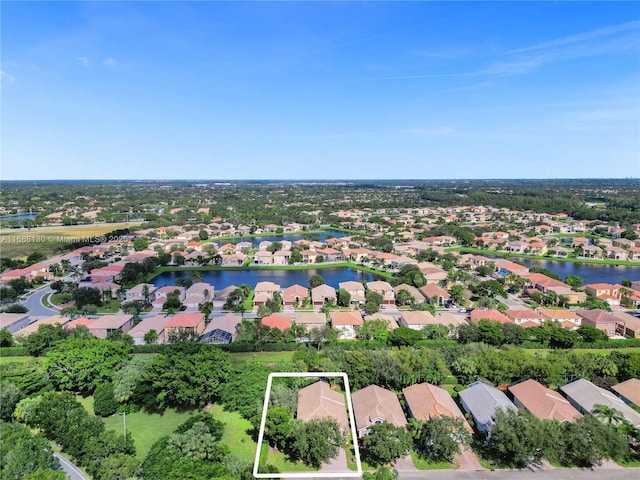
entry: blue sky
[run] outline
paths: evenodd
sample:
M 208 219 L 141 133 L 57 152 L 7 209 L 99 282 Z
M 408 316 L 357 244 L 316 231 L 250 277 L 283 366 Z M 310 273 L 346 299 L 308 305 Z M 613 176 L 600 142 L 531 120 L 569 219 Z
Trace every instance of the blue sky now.
M 147 2 L 1 2 L 2 136 L 1 179 L 303 179 L 640 177 L 640 3 L 634 2 Z

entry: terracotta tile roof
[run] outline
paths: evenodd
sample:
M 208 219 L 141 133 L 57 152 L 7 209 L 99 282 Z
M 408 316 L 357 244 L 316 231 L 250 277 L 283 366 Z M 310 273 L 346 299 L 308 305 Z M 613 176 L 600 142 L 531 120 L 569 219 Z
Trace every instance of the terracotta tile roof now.
M 362 314 L 358 311 L 333 311 L 330 313 L 331 323 L 333 325 L 354 325 L 359 326 L 363 324 Z
M 403 389 L 403 394 L 412 415 L 419 420 L 426 420 L 440 416 L 447 416 L 464 419 L 463 414 L 447 391 L 434 385 L 426 383 L 419 383 Z M 465 420 L 465 428 L 472 432 L 471 428 Z
M 397 396 L 392 392 L 376 385 L 371 385 L 351 394 L 356 426 L 358 430 L 369 427 L 375 424 L 377 420 L 385 421 L 399 427 L 403 427 L 408 424 Z
M 640 406 L 640 379 L 634 378 L 630 379 L 613 386 L 612 389 L 630 401 L 639 406 Z
M 201 323 L 204 319 L 204 314 L 200 313 L 178 313 L 169 320 L 164 326 L 169 328 L 173 327 L 195 327 Z
M 582 416 L 564 397 L 557 392 L 545 387 L 535 380 L 527 380 L 518 384 L 509 387 L 509 391 L 513 394 L 516 401 L 523 405 L 525 409 L 538 418 L 543 419 L 572 422 Z
M 483 319 L 495 321 L 502 323 L 513 323 L 513 321 L 495 309 L 480 310 L 476 309 L 471 312 L 470 317 L 471 321 L 478 322 Z
M 319 381 L 299 390 L 298 397 L 297 418 L 306 421 L 313 419 L 335 419 L 343 431 L 348 431 L 349 425 L 346 408 L 345 398 L 343 394 L 339 392 L 331 390 L 329 384 L 323 381 Z
M 272 314 L 261 319 L 261 324 L 272 328 L 276 328 L 282 331 L 286 329 L 291 327 L 291 317 L 286 316 L 277 314 Z

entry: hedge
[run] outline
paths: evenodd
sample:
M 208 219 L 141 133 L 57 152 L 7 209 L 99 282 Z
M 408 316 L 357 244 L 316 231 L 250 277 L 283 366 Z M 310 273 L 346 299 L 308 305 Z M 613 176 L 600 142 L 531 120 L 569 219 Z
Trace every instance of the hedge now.
M 12 347 L 0 347 L 0 358 L 5 357 L 13 357 L 26 356 L 30 356 L 29 352 L 25 347 L 19 346 Z

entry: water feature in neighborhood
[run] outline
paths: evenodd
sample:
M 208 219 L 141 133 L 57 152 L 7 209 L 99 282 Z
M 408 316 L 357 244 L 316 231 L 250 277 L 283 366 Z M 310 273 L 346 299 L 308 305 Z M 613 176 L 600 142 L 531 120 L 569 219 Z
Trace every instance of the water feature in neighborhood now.
M 22 220 L 27 219 L 33 220 L 36 218 L 36 214 L 28 213 L 26 214 L 22 214 L 8 215 L 0 216 L 0 221 L 18 220 Z
M 322 276 L 325 283 L 337 289 L 340 282 L 351 281 L 361 282 L 377 280 L 376 275 L 348 267 L 333 267 L 329 268 L 297 270 L 228 270 L 202 271 L 203 281 L 212 285 L 218 290 L 234 285 L 248 284 L 253 288 L 258 282 L 265 281 L 273 282 L 284 288 L 296 284 L 307 286 L 312 275 L 317 274 Z M 192 271 L 184 271 L 166 272 L 154 278 L 151 282 L 157 287 L 169 285 L 175 285 L 178 278 L 192 278 Z
M 634 281 L 640 279 L 640 266 L 617 266 L 597 264 L 581 263 L 560 261 L 517 258 L 516 260 L 530 267 L 535 266 L 544 268 L 559 276 L 563 280 L 570 275 L 575 275 L 579 276 L 584 280 L 584 284 L 599 283 L 620 284 L 622 280 L 626 279 Z

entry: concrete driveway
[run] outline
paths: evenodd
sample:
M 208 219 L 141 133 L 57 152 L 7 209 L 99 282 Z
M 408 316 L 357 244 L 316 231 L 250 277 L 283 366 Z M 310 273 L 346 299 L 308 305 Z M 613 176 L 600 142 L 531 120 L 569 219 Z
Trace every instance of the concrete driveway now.
M 350 471 L 347 465 L 347 459 L 345 450 L 341 448 L 335 458 L 332 458 L 327 462 L 321 465 L 320 472 L 325 473 L 346 473 L 350 472 Z
M 458 463 L 459 467 L 458 471 L 479 471 L 486 470 L 480 463 L 478 458 L 474 451 L 469 447 L 464 450 L 459 454 L 455 456 L 455 461 Z

